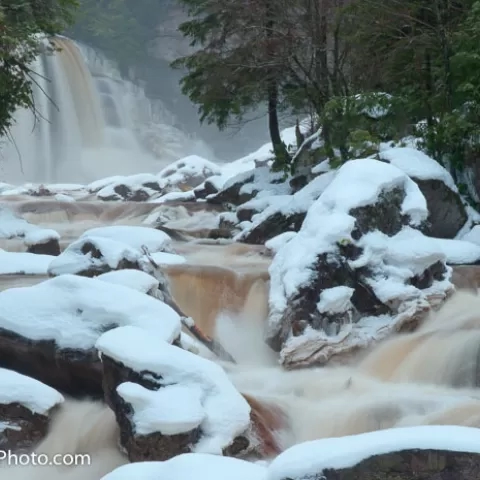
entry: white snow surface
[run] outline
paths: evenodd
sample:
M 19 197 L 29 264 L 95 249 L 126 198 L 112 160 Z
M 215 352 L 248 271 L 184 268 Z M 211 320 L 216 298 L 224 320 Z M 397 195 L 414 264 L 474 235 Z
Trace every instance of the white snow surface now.
M 9 252 L 0 249 L 0 275 L 15 274 L 38 275 L 47 275 L 49 264 L 58 257 L 47 255 L 43 255 L 24 252 Z
M 146 246 L 150 252 L 155 252 L 169 249 L 171 245 L 171 239 L 165 232 L 147 227 L 118 225 L 114 226 L 98 227 L 85 231 L 80 238 L 91 237 L 103 237 L 123 243 L 136 250 L 141 251 L 142 246 Z
M 13 403 L 19 403 L 33 412 L 39 414 L 46 414 L 52 408 L 58 404 L 63 403 L 64 399 L 62 395 L 54 389 L 42 383 L 37 380 L 8 369 L 0 368 L 0 405 L 6 405 Z
M 88 269 L 107 265 L 112 269 L 116 269 L 121 261 L 125 259 L 132 262 L 138 261 L 141 257 L 141 253 L 128 245 L 124 243 L 105 237 L 91 235 L 89 236 L 83 236 L 78 240 L 72 243 L 57 257 L 52 260 L 48 268 L 48 273 L 53 276 L 68 274 L 75 274 Z M 81 249 L 88 243 L 92 244 L 102 254 L 101 258 L 94 258 L 90 253 L 84 254 Z
M 480 430 L 475 428 L 456 426 L 440 426 L 432 425 L 390 429 L 350 436 L 317 440 L 296 445 L 288 449 L 273 460 L 268 469 L 267 480 L 282 480 L 286 478 L 297 480 L 308 480 L 322 474 L 325 469 L 343 469 L 352 467 L 373 456 L 413 449 L 424 450 L 437 450 L 470 453 L 480 453 Z
M 157 203 L 161 204 L 169 202 L 186 202 L 195 200 L 195 195 L 192 189 L 184 192 L 180 191 L 169 192 L 159 197 L 147 200 L 147 203 Z
M 445 183 L 452 191 L 459 192 L 452 177 L 448 171 L 436 161 L 421 151 L 410 147 L 404 147 L 402 148 L 391 148 L 384 150 L 379 153 L 381 159 L 386 160 L 391 164 L 395 166 L 404 172 L 410 177 L 421 180 L 439 180 Z
M 166 462 L 140 462 L 128 464 L 120 467 L 105 476 L 101 480 L 184 480 L 238 480 L 267 480 L 267 469 L 260 465 L 229 457 L 195 453 L 189 453 L 176 456 Z
M 132 269 L 122 269 L 124 270 L 113 271 L 102 274 L 96 277 L 97 279 L 108 283 L 125 286 L 146 294 L 151 291 L 158 288 L 159 284 L 158 280 L 149 274 L 143 271 Z
M 345 311 L 352 306 L 350 300 L 355 289 L 344 286 L 338 286 L 323 291 L 320 295 L 320 299 L 317 304 L 317 308 L 320 313 L 340 313 Z
M 179 432 L 183 429 L 187 431 L 195 424 L 199 424 L 204 435 L 193 449 L 198 453 L 208 453 L 221 455 L 223 448 L 231 444 L 236 437 L 246 431 L 250 422 L 250 408 L 247 402 L 233 386 L 221 367 L 206 359 L 164 342 L 159 342 L 146 331 L 133 326 L 129 326 L 108 331 L 98 339 L 96 346 L 101 353 L 123 364 L 137 372 L 146 371 L 161 375 L 162 386 L 157 394 L 145 389 L 129 386 L 118 389 L 119 394 L 126 394 L 129 402 L 133 401 L 136 407 L 134 418 L 135 425 L 145 432 L 150 431 Z M 172 406 L 180 408 L 179 413 L 174 413 Z
M 104 281 L 66 274 L 45 281 L 29 287 L 12 288 L 0 292 L 0 327 L 33 340 L 54 340 L 60 348 L 90 349 L 108 325 L 134 325 L 145 330 L 147 335 L 156 343 L 171 342 L 179 336 L 181 328 L 180 318 L 174 310 L 159 300 L 124 286 L 111 284 Z
M 274 254 L 275 254 L 287 243 L 298 234 L 295 232 L 285 232 L 278 235 L 269 240 L 265 243 L 265 247 L 269 250 Z

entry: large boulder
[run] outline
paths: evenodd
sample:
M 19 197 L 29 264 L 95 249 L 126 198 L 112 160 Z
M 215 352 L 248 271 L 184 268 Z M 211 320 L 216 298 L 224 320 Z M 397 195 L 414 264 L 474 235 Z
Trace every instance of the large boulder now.
M 27 248 L 27 252 L 41 255 L 60 256 L 60 244 L 59 246 L 60 235 L 55 230 L 45 229 L 38 229 L 27 233 L 24 239 L 24 242 Z
M 280 352 L 283 366 L 294 367 L 327 362 L 332 358 L 362 348 L 394 331 L 408 328 L 425 314 L 431 306 L 443 300 L 452 287 L 448 280 L 450 273 L 445 264 L 446 256 L 441 246 L 420 232 L 428 216 L 426 201 L 417 185 L 404 173 L 395 167 L 376 160 L 354 160 L 343 165 L 309 209 L 300 231 L 279 248 L 270 267 L 271 286 L 270 299 L 270 313 L 266 338 L 271 348 Z M 371 329 L 366 323 L 370 317 L 372 324 Z
M 170 307 L 158 299 L 119 284 L 73 275 L 62 275 L 33 286 L 5 290 L 0 293 L 0 366 L 11 369 L 32 377 L 60 391 L 73 395 L 84 395 L 103 396 L 102 383 L 102 367 L 95 345 L 96 340 L 105 332 L 120 325 L 136 325 L 146 330 L 155 341 L 178 342 L 180 335 L 180 316 Z
M 49 276 L 56 276 L 66 274 L 74 274 L 89 277 L 94 277 L 113 270 L 132 269 L 140 269 L 139 261 L 142 256 L 140 252 L 127 245 L 112 239 L 92 236 L 79 239 L 71 244 L 57 257 L 50 264 L 48 270 Z
M 434 160 L 418 150 L 411 148 L 393 148 L 379 153 L 380 158 L 401 169 L 415 181 L 426 199 L 429 213 L 426 224 L 423 229 L 424 233 L 430 236 L 440 238 L 454 238 L 466 223 L 468 219 L 466 208 L 452 177 L 447 170 Z
M 247 401 L 238 393 L 219 366 L 178 347 L 153 340 L 146 331 L 132 326 L 110 331 L 101 336 L 95 345 L 101 353 L 104 371 L 104 388 L 106 401 L 115 412 L 121 431 L 121 443 L 131 461 L 144 461 L 167 460 L 177 455 L 194 451 L 202 453 L 233 455 L 246 450 L 250 445 L 247 435 L 250 424 L 250 408 Z

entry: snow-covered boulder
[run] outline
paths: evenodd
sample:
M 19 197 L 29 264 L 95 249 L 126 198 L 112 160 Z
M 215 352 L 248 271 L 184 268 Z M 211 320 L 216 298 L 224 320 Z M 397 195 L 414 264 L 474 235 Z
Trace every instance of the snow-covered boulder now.
M 468 219 L 467 211 L 452 177 L 449 172 L 436 161 L 417 149 L 406 147 L 389 149 L 379 152 L 379 159 L 386 161 L 403 171 L 416 182 L 426 199 L 429 213 L 426 225 L 423 230 L 425 234 L 439 238 L 455 238 Z
M 291 231 L 298 232 L 302 225 L 308 210 L 333 180 L 337 171 L 321 174 L 293 195 L 277 195 L 253 199 L 237 208 L 237 217 L 241 222 L 251 220 L 249 224 L 234 238 L 238 241 L 253 244 L 262 244 L 280 234 Z
M 172 163 L 159 172 L 158 177 L 162 179 L 163 184 L 183 190 L 190 190 L 202 184 L 207 178 L 221 174 L 221 168 L 216 164 L 197 155 L 190 155 Z
M 454 246 L 441 244 L 456 241 L 432 239 L 423 235 L 420 230 L 428 217 L 427 203 L 418 186 L 401 169 L 377 160 L 366 159 L 349 161 L 342 166 L 308 211 L 300 231 L 278 249 L 271 266 L 270 315 L 268 324 L 267 341 L 274 350 L 280 351 L 283 364 L 291 367 L 315 363 L 326 363 L 331 357 L 356 350 L 405 327 L 410 322 L 416 322 L 434 304 L 443 300 L 452 287 L 449 278 L 451 271 L 446 266 L 447 256 Z
M 212 362 L 165 342 L 159 342 L 146 331 L 132 326 L 119 328 L 107 332 L 98 339 L 96 346 L 101 354 L 104 371 L 105 400 L 115 412 L 121 429 L 121 443 L 131 461 L 166 460 L 182 453 L 193 452 L 221 455 L 226 454 L 236 454 L 250 445 L 245 435 L 250 425 L 250 408 L 248 403 L 232 385 L 222 368 Z
M 38 442 L 46 435 L 49 424 L 49 416 L 53 409 L 65 400 L 60 393 L 35 379 L 28 377 L 11 370 L 0 368 L 0 451 L 10 450 L 15 451 L 27 450 Z
M 139 261 L 142 255 L 139 251 L 121 242 L 109 238 L 90 236 L 78 240 L 69 245 L 62 253 L 51 262 L 48 268 L 48 275 L 55 276 L 66 274 L 74 274 L 89 277 L 93 277 L 113 270 L 132 269 L 139 269 Z
M 226 181 L 218 193 L 208 197 L 206 201 L 217 204 L 225 204 L 240 205 L 250 200 L 255 197 L 263 197 L 271 195 L 282 195 L 291 193 L 291 187 L 284 177 L 283 173 L 275 173 L 271 171 L 269 167 L 259 167 L 259 168 L 238 174 Z
M 98 227 L 85 231 L 80 238 L 97 237 L 102 237 L 123 243 L 138 251 L 142 251 L 144 245 L 150 252 L 161 252 L 159 251 L 171 252 L 171 238 L 165 233 L 156 229 L 147 227 L 134 226 L 116 225 L 117 226 Z
M 103 333 L 118 326 L 133 325 L 146 330 L 150 338 L 157 343 L 178 341 L 180 334 L 180 317 L 173 309 L 159 300 L 124 286 L 74 275 L 63 275 L 29 287 L 13 288 L 0 292 L 0 364 L 37 379 L 61 391 L 72 394 L 102 395 L 102 367 L 94 344 Z
M 268 469 L 268 480 L 309 480 L 313 479 L 336 480 L 369 480 L 374 479 L 416 480 L 439 479 L 452 480 L 456 479 L 475 480 L 480 476 L 480 431 L 474 428 L 451 426 L 422 426 L 382 430 L 348 437 L 330 438 L 308 442 L 294 446 L 273 460 Z
M 138 174 L 125 177 L 112 177 L 105 182 L 106 184 L 96 192 L 97 198 L 106 201 L 130 201 L 141 202 L 146 201 L 153 197 L 158 196 L 163 190 L 159 178 L 151 174 Z M 90 191 L 93 191 L 101 185 L 100 181 L 90 185 Z
M 55 230 L 49 229 L 40 229 L 36 230 L 32 230 L 25 235 L 24 242 L 27 248 L 27 252 L 37 254 L 55 256 L 60 255 L 60 244 L 59 246 L 60 235 Z

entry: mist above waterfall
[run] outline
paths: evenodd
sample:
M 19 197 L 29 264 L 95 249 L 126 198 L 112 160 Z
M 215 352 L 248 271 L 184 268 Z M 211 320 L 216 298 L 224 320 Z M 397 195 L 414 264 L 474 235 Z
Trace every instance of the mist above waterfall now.
M 169 163 L 181 157 L 194 153 L 212 158 L 213 152 L 204 142 L 187 134 L 175 126 L 175 116 L 158 100 L 149 100 L 141 87 L 121 78 L 113 63 L 108 61 L 101 53 L 64 37 L 55 37 L 52 42 L 59 51 L 52 55 L 43 54 L 35 60 L 32 69 L 36 73 L 34 91 L 36 115 L 26 109 L 18 110 L 10 139 L 4 139 L 0 155 L 0 180 L 10 182 L 85 182 L 111 175 L 126 175 L 145 171 L 156 172 Z

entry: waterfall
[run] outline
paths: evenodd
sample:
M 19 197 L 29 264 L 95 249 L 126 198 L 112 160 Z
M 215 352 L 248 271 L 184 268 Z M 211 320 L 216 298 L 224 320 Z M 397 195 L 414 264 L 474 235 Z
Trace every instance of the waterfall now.
M 161 101 L 147 99 L 142 87 L 122 78 L 114 64 L 97 51 L 64 37 L 56 37 L 50 40 L 58 51 L 53 54 L 42 53 L 34 62 L 31 68 L 35 73 L 36 82 L 33 86 L 33 96 L 37 113 L 36 117 L 28 109 L 20 109 L 16 112 L 15 123 L 11 130 L 9 138 L 3 138 L 0 148 L 0 181 L 19 183 L 29 181 L 37 183 L 60 182 L 87 182 L 110 175 L 123 175 L 145 172 L 155 173 L 169 163 L 181 157 L 194 153 L 213 158 L 210 149 L 202 142 L 188 136 L 180 129 L 174 126 L 177 121 L 174 114 L 168 111 Z

